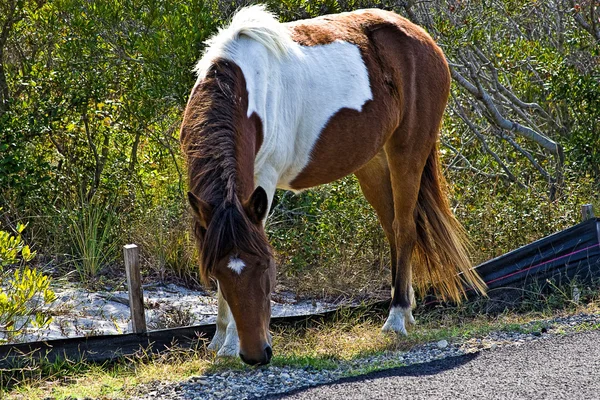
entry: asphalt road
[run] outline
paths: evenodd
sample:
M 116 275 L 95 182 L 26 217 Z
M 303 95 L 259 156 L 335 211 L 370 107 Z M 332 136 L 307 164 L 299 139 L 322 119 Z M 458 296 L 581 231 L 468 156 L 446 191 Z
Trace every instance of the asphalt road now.
M 530 342 L 519 346 L 508 347 L 406 367 L 398 368 L 342 380 L 329 384 L 289 393 L 275 398 L 288 399 L 465 399 L 600 399 L 600 331 L 592 331 Z

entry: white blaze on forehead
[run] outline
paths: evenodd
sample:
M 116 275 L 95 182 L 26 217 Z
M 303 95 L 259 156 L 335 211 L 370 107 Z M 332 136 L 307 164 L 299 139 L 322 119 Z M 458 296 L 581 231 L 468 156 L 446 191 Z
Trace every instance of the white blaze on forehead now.
M 238 274 L 241 274 L 242 270 L 246 266 L 244 262 L 240 259 L 235 257 L 231 257 L 229 262 L 228 267 L 229 268 Z

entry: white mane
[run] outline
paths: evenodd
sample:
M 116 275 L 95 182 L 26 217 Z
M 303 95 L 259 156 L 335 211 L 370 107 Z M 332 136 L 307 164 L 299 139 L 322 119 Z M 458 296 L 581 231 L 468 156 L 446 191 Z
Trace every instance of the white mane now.
M 218 32 L 205 42 L 206 47 L 203 55 L 194 69 L 197 73 L 199 78 L 203 77 L 215 58 L 234 55 L 236 52 L 236 44 L 240 36 L 245 36 L 261 44 L 279 59 L 288 55 L 294 48 L 294 43 L 288 31 L 277 19 L 275 15 L 265 9 L 265 5 L 255 5 L 240 9 L 233 17 L 230 24 L 224 28 L 219 28 Z

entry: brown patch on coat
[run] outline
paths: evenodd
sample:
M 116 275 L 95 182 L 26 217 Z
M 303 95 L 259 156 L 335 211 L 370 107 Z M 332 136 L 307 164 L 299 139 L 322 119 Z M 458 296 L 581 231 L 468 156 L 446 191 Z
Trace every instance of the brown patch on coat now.
M 229 60 L 216 60 L 207 72 L 206 76 L 194 90 L 187 104 L 181 128 L 180 141 L 187 163 L 191 206 L 196 215 L 194 229 L 201 255 L 201 271 L 205 282 L 219 260 L 232 251 L 243 252 L 265 257 L 271 257 L 271 250 L 261 225 L 250 220 L 244 206 L 254 191 L 254 158 L 263 141 L 262 122 L 256 113 L 247 118 L 248 98 L 245 79 L 239 66 Z
M 368 71 L 373 99 L 365 103 L 361 111 L 345 108 L 336 113 L 324 128 L 311 153 L 311 160 L 291 183 L 293 189 L 302 189 L 333 181 L 356 171 L 375 156 L 399 126 L 405 114 L 414 111 L 419 101 L 431 101 L 415 90 L 418 83 L 414 81 L 426 71 L 430 52 L 439 55 L 438 47 L 423 30 L 396 14 L 376 9 L 355 13 L 342 13 L 288 24 L 294 40 L 304 46 L 324 45 L 339 40 L 356 44 L 359 48 Z M 421 138 L 432 142 L 430 148 L 437 138 Z M 417 138 L 407 137 L 407 142 Z

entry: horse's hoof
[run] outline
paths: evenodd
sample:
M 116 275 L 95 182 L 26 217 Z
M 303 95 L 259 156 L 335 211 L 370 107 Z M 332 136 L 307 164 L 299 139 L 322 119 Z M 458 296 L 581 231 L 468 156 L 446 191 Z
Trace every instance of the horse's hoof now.
M 407 336 L 408 334 L 405 327 L 403 326 L 394 325 L 393 323 L 390 323 L 386 321 L 386 322 L 382 328 L 382 332 L 393 332 L 399 335 Z
M 207 348 L 210 351 L 218 352 L 223 345 L 226 339 L 224 335 L 220 335 L 216 334 L 211 341 Z
M 405 309 L 401 307 L 392 307 L 389 315 L 382 329 L 383 332 L 395 332 L 406 336 L 407 334 L 405 323 L 415 324 L 415 321 L 412 315 L 410 308 Z
M 224 342 L 222 346 L 217 353 L 217 357 L 237 357 L 239 354 L 239 340 L 237 336 L 237 331 L 236 334 L 230 334 L 226 337 Z
M 238 357 L 239 353 L 239 346 L 235 345 L 223 345 L 217 353 L 217 357 Z
M 223 343 L 218 343 L 215 341 L 211 341 L 211 343 L 207 346 L 207 350 L 215 352 L 217 351 L 221 348 L 222 344 Z

